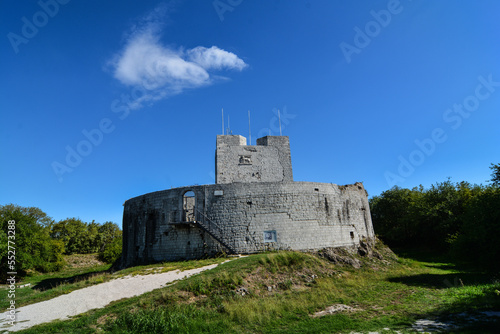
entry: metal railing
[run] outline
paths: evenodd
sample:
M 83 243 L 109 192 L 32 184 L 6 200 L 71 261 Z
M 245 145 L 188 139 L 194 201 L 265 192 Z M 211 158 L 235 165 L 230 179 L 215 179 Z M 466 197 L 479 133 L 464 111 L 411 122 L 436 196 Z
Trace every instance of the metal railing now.
M 216 223 L 209 218 L 202 212 L 195 208 L 196 212 L 204 219 L 200 220 L 197 220 L 195 223 L 208 233 L 218 242 L 228 250 L 231 254 L 235 254 L 236 252 L 233 247 L 231 247 L 228 243 L 224 241 L 224 236 L 223 238 L 224 233 L 221 227 Z

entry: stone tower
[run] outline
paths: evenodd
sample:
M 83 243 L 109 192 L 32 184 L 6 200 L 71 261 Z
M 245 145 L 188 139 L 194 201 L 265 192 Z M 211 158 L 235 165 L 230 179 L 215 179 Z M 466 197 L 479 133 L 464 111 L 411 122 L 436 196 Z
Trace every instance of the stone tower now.
M 362 183 L 340 186 L 331 183 L 299 182 L 293 180 L 289 138 L 284 136 L 268 136 L 257 139 L 256 145 L 247 145 L 246 138 L 238 135 L 218 135 L 216 141 L 216 184 L 188 186 L 158 191 L 131 198 L 124 203 L 122 266 L 128 266 L 152 262 L 201 258 L 224 252 L 232 254 L 245 253 L 257 253 L 271 249 L 284 250 L 307 250 L 334 247 L 354 246 L 364 239 L 372 239 L 374 235 L 367 195 Z
M 289 138 L 286 136 L 268 136 L 257 139 L 257 145 L 248 145 L 245 137 L 238 135 L 218 135 L 216 142 L 216 184 L 227 184 L 235 182 L 293 182 L 293 178 Z

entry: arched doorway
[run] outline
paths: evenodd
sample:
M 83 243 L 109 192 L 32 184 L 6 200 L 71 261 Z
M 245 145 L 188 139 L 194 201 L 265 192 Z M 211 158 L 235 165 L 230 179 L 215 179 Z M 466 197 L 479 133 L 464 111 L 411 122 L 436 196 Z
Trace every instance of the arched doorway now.
M 195 194 L 193 191 L 187 191 L 183 196 L 183 213 L 182 220 L 185 222 L 194 222 L 196 217 L 195 210 L 196 199 Z

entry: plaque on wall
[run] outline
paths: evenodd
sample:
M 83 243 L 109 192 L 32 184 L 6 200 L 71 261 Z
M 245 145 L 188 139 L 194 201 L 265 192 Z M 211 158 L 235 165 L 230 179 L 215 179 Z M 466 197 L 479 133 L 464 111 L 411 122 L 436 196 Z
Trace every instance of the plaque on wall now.
M 239 158 L 239 164 L 242 165 L 250 165 L 252 164 L 251 157 L 252 156 L 248 156 L 240 155 Z
M 277 242 L 277 235 L 276 231 L 272 230 L 274 231 L 265 231 L 263 232 L 264 238 L 264 242 Z

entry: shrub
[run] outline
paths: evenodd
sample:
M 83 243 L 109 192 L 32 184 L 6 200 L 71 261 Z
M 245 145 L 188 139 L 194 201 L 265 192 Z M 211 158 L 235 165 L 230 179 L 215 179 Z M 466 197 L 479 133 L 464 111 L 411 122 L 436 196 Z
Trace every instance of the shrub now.
M 110 242 L 104 245 L 103 249 L 99 252 L 99 259 L 107 263 L 114 263 L 121 256 L 122 248 L 122 239 L 120 234 L 120 237 L 117 237 Z
M 430 250 L 450 251 L 457 259 L 470 261 L 481 265 L 485 268 L 494 269 L 500 268 L 500 244 L 493 239 L 500 234 L 500 188 L 495 185 L 486 186 L 478 185 L 472 185 L 466 182 L 454 184 L 448 181 L 431 186 L 428 190 L 422 187 L 410 189 L 404 189 L 396 187 L 370 199 L 370 204 L 374 228 L 379 237 L 392 247 L 415 248 Z
M 12 204 L 0 206 L 0 238 L 2 242 L 0 267 L 3 276 L 10 271 L 17 271 L 20 276 L 24 275 L 31 270 L 35 270 L 43 272 L 54 271 L 61 269 L 65 264 L 63 257 L 64 247 L 62 243 L 52 239 L 49 234 L 52 219 L 39 209 L 34 207 L 22 207 Z M 16 237 L 9 240 L 15 241 L 14 247 L 15 251 L 15 267 L 10 266 L 7 247 L 5 247 L 8 235 Z M 15 221 L 15 229 L 9 229 L 8 221 Z M 15 235 L 11 231 L 10 235 L 8 230 L 15 231 Z

